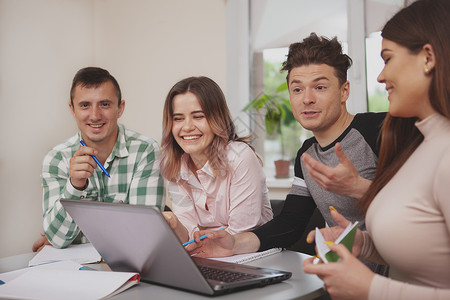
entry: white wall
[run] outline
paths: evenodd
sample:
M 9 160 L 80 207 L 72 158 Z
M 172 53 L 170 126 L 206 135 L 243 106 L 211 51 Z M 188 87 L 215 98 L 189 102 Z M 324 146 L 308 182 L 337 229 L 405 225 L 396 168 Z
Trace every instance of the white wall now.
M 225 38 L 226 0 L 127 0 L 0 0 L 0 157 L 0 257 L 29 252 L 32 244 L 42 230 L 42 190 L 39 176 L 42 158 L 49 149 L 75 133 L 76 126 L 67 106 L 71 81 L 77 69 L 90 65 L 105 67 L 118 79 L 127 106 L 120 122 L 160 141 L 163 102 L 169 89 L 176 81 L 190 75 L 205 75 L 214 79 L 225 92 L 226 74 Z

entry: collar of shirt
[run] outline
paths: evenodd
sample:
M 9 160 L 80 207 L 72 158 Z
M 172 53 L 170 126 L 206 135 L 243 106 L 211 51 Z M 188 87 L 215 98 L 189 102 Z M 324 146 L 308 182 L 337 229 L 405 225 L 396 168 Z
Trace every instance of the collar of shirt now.
M 123 125 L 119 123 L 118 128 L 118 138 L 111 154 L 112 158 L 116 157 L 125 158 L 123 157 L 128 157 L 129 153 L 127 147 L 127 143 L 125 135 L 125 129 Z
M 180 175 L 178 180 L 182 180 L 187 182 L 187 183 L 195 186 L 199 186 L 200 184 L 196 177 L 193 173 L 189 168 L 188 165 L 189 155 L 187 154 L 183 154 L 181 161 L 180 171 Z M 214 173 L 208 162 L 205 163 L 205 164 L 201 169 L 196 171 L 199 178 L 205 175 L 209 176 L 212 179 L 216 178 L 215 177 Z

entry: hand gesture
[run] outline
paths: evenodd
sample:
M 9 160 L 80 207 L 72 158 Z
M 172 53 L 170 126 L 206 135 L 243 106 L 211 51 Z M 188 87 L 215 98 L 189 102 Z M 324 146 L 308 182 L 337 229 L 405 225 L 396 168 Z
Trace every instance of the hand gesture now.
M 359 199 L 367 190 L 370 185 L 371 181 L 361 177 L 349 158 L 345 154 L 340 145 L 340 143 L 336 143 L 335 148 L 335 152 L 339 160 L 339 164 L 334 168 L 325 165 L 315 160 L 309 155 L 305 153 L 302 155 L 302 159 L 309 174 L 314 181 L 324 189 L 337 194 Z
M 199 257 L 221 257 L 230 256 L 234 254 L 233 249 L 235 244 L 235 240 L 234 236 L 227 232 L 223 230 L 214 231 L 208 230 L 202 230 L 194 233 L 194 238 L 196 242 L 189 245 L 186 248 L 190 254 Z M 204 235 L 205 234 L 208 236 L 200 241 L 200 236 Z
M 90 156 L 98 154 L 96 150 L 90 147 L 84 146 L 78 149 L 70 160 L 70 179 L 72 186 L 79 190 L 83 190 L 86 186 L 88 178 L 92 175 L 97 167 L 95 160 Z
M 316 274 L 324 283 L 326 289 L 332 299 L 337 300 L 341 299 L 346 300 L 359 299 L 367 299 L 371 282 L 375 274 L 371 270 L 352 255 L 344 245 L 340 244 L 336 245 L 329 245 L 330 249 L 338 254 L 341 259 L 339 262 L 321 263 L 313 264 L 314 257 L 308 259 L 303 262 L 304 273 Z

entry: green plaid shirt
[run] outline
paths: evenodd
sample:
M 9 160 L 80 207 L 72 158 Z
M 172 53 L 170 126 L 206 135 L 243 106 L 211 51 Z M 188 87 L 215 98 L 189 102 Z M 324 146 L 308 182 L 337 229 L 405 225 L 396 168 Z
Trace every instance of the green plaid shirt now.
M 152 139 L 127 129 L 123 125 L 119 125 L 118 138 L 113 150 L 104 165 L 110 175 L 109 179 L 98 166 L 88 181 L 88 187 L 81 191 L 74 188 L 71 184 L 69 171 L 70 159 L 79 148 L 81 136 L 80 131 L 74 136 L 53 148 L 44 158 L 41 177 L 43 188 L 43 225 L 47 238 L 55 247 L 62 248 L 67 247 L 81 233 L 78 227 L 62 206 L 59 200 L 63 198 L 82 199 L 97 201 L 146 205 L 155 205 L 160 208 L 164 207 L 165 199 L 164 181 L 160 173 L 158 156 L 160 151 L 157 143 Z

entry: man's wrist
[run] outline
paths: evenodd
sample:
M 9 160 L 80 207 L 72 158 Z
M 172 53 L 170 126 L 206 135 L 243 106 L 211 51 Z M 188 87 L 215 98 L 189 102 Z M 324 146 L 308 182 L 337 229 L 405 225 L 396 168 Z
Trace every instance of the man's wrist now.
M 82 191 L 86 189 L 87 188 L 89 184 L 89 180 L 87 178 L 84 186 L 80 188 L 74 185 L 72 181 L 72 179 L 70 179 L 70 182 L 72 186 L 73 187 L 77 190 Z
M 367 191 L 372 181 L 371 181 L 360 176 L 359 181 L 355 186 L 356 187 L 353 191 L 353 194 L 349 196 L 356 199 L 360 199 Z

